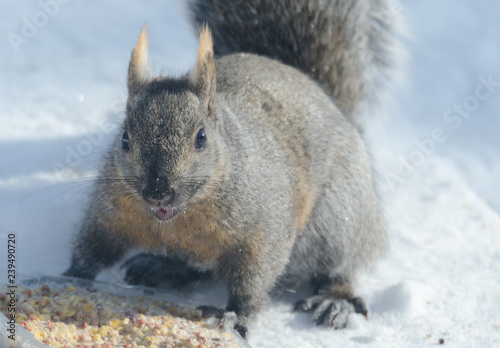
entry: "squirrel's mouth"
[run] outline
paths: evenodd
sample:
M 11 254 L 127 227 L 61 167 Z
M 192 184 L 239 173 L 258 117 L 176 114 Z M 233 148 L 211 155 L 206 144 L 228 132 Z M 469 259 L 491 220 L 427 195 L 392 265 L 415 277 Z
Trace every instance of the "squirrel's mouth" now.
M 178 210 L 173 207 L 169 207 L 159 206 L 151 209 L 153 213 L 159 220 L 164 221 L 172 219 L 176 214 L 177 216 Z

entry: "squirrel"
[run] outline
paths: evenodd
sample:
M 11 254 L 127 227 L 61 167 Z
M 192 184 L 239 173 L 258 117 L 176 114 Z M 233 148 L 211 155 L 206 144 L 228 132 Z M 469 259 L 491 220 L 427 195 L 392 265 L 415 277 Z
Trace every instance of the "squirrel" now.
M 359 271 L 372 266 L 388 246 L 383 217 L 374 182 L 370 157 L 357 120 L 360 106 L 380 89 L 381 81 L 390 75 L 396 25 L 386 0 L 324 0 L 270 1 L 190 0 L 189 5 L 194 23 L 200 28 L 198 56 L 194 67 L 181 78 L 153 75 L 148 60 L 147 34 L 144 28 L 131 55 L 127 76 L 128 97 L 123 128 L 106 155 L 81 227 L 75 238 L 71 264 L 64 275 L 92 279 L 102 270 L 115 264 L 133 247 L 151 251 L 126 262 L 131 283 L 146 283 L 160 273 L 164 276 L 179 273 L 179 284 L 210 273 L 227 282 L 228 300 L 225 310 L 237 313 L 235 329 L 245 337 L 253 318 L 269 303 L 271 291 L 288 279 L 311 281 L 317 289 L 312 296 L 296 303 L 295 310 L 312 312 L 313 322 L 336 328 L 344 328 L 351 313 L 368 314 L 366 303 L 354 295 L 353 284 Z

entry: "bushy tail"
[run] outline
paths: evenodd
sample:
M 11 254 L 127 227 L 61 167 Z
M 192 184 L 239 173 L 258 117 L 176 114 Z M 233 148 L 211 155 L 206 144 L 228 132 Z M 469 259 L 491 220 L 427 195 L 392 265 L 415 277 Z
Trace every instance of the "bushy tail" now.
M 207 22 L 213 32 L 215 55 L 223 55 L 235 52 L 250 52 L 274 58 L 297 68 L 310 75 L 324 87 L 335 99 L 338 106 L 345 115 L 354 121 L 361 102 L 375 98 L 384 82 L 390 75 L 394 60 L 395 34 L 398 21 L 398 8 L 389 6 L 389 0 L 191 0 L 190 6 L 198 27 Z M 397 0 L 390 3 L 398 4 Z

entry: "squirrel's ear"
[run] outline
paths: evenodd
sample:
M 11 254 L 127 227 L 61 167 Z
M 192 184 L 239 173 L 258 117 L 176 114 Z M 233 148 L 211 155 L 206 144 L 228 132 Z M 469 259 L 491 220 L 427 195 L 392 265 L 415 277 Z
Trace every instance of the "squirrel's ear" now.
M 200 33 L 200 38 L 198 56 L 196 64 L 189 74 L 189 82 L 191 87 L 195 89 L 202 102 L 203 107 L 208 118 L 212 115 L 216 84 L 216 74 L 213 51 L 213 44 L 211 32 L 207 25 L 204 25 Z
M 143 86 L 153 79 L 152 72 L 148 60 L 148 40 L 145 26 L 142 31 L 135 47 L 132 53 L 131 59 L 129 64 L 127 81 L 129 96 L 135 95 Z

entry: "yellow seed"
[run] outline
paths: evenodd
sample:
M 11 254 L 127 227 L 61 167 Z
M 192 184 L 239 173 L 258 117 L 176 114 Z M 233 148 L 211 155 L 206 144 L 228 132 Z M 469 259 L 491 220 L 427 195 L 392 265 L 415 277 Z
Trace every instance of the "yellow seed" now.
M 71 285 L 70 284 L 67 288 L 67 291 L 74 291 L 75 289 L 75 287 Z
M 143 338 L 145 336 L 143 332 L 138 330 L 136 333 L 136 337 L 137 336 L 141 338 Z
M 86 304 L 85 307 L 85 312 L 89 313 L 92 312 L 93 309 L 91 304 Z
M 119 320 L 111 320 L 110 322 L 110 326 L 114 329 L 118 329 L 121 325 L 122 322 Z
M 63 313 L 63 317 L 66 318 L 73 317 L 71 316 L 75 315 L 76 311 L 74 310 L 69 310 L 71 311 L 67 311 Z
M 103 336 L 105 336 L 109 330 L 109 327 L 107 326 L 102 326 L 99 330 L 99 334 Z
M 46 306 L 46 305 L 51 303 L 51 302 L 50 298 L 49 298 L 45 296 L 45 298 L 44 296 L 40 302 L 40 304 L 42 307 Z

